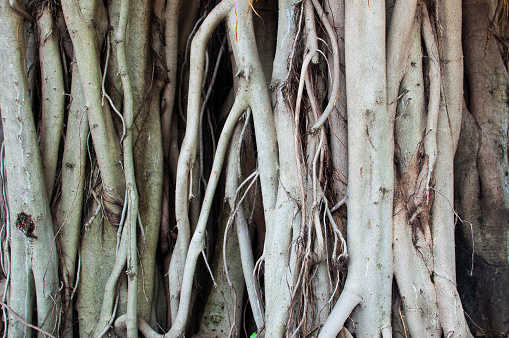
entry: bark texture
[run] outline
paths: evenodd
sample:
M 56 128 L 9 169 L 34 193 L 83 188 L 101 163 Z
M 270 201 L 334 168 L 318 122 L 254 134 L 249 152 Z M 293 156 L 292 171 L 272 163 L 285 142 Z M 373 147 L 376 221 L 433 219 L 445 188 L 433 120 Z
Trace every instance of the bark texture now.
M 459 337 L 508 335 L 509 312 L 505 303 L 509 282 L 509 203 L 508 120 L 509 10 L 505 0 L 426 1 L 410 0 L 277 0 L 152 0 L 56 0 L 44 1 L 0 0 L 0 140 L 0 218 L 0 294 L 4 328 L 8 337 L 29 336 L 36 331 L 45 336 L 195 337 L 391 337 Z

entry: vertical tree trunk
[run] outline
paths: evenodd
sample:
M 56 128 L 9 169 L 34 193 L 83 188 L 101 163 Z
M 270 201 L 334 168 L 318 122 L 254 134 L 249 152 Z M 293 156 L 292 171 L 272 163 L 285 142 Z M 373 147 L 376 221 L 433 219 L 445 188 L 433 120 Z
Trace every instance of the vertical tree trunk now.
M 7 65 L 1 78 L 0 105 L 4 135 L 7 179 L 8 179 L 7 194 L 10 216 L 10 278 L 9 306 L 27 322 L 33 322 L 32 316 L 36 306 L 36 317 L 41 328 L 51 333 L 58 330 L 58 314 L 61 310 L 60 305 L 58 269 L 58 256 L 54 239 L 53 225 L 42 168 L 31 105 L 29 98 L 25 58 L 25 42 L 23 30 L 23 17 L 13 14 L 7 0 L 0 2 L 0 64 Z M 11 314 L 9 315 L 8 337 L 18 337 L 32 334 L 30 330 Z
M 473 289 L 466 294 L 466 308 L 487 335 L 498 335 L 509 330 L 509 310 L 503 300 L 509 288 L 508 236 L 509 200 L 508 156 L 507 158 L 509 112 L 507 102 L 507 88 L 509 79 L 498 48 L 496 38 L 490 35 L 490 1 L 463 1 L 464 24 L 463 28 L 466 80 L 469 95 L 468 108 L 465 112 L 456 161 L 456 183 L 459 198 L 458 211 L 462 218 L 469 222 L 458 222 L 458 239 L 465 244 L 459 268 L 465 282 Z

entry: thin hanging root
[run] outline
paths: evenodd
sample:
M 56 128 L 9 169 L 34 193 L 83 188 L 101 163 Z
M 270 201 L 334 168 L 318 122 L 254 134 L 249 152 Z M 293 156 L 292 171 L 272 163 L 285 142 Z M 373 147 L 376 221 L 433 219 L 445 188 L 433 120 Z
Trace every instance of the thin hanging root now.
M 226 259 L 226 254 L 227 234 L 229 229 L 234 221 L 237 213 L 241 207 L 242 209 L 242 203 L 245 198 L 249 192 L 252 186 L 255 184 L 259 175 L 260 174 L 256 171 L 248 177 L 238 188 L 232 203 L 235 208 L 231 213 L 228 220 L 223 240 L 224 244 L 223 245 L 223 263 L 229 286 L 233 286 L 229 277 L 227 264 Z M 252 178 L 251 182 L 242 196 L 237 203 L 237 195 L 244 184 Z
M 313 182 L 312 186 L 313 190 L 313 207 L 319 204 L 317 193 L 317 186 L 319 182 L 317 174 L 317 161 L 319 157 L 323 154 L 323 145 L 325 137 L 325 129 L 321 127 L 320 140 L 318 147 L 314 149 L 315 153 L 313 157 L 312 168 L 313 178 Z M 317 120 L 319 115 L 318 114 L 318 103 L 315 95 L 312 90 L 313 86 L 312 85 L 309 73 L 307 73 L 305 79 L 306 90 L 308 97 L 312 110 L 314 119 Z M 311 115 L 308 119 L 312 120 Z M 309 136 L 313 138 L 313 134 Z M 321 171 L 320 174 L 321 177 Z
M 0 301 L 0 305 L 8 311 L 19 321 L 24 325 L 37 331 L 44 335 L 44 336 L 52 338 L 56 338 L 56 337 L 49 333 L 43 330 L 38 327 L 31 324 L 27 322 L 19 315 L 6 304 Z
M 240 132 L 240 121 L 235 128 L 234 134 L 231 142 L 237 145 L 229 150 L 227 176 L 225 187 L 225 195 L 228 200 L 231 212 L 228 220 L 225 232 L 223 246 L 223 257 L 225 270 L 228 280 L 230 280 L 226 259 L 226 254 L 225 249 L 227 245 L 227 234 L 232 223 L 235 222 L 236 232 L 238 240 L 243 273 L 247 292 L 251 305 L 253 316 L 257 327 L 260 332 L 264 325 L 264 316 L 262 308 L 252 276 L 254 271 L 254 261 L 251 243 L 247 223 L 242 205 L 243 200 L 256 182 L 260 173 L 256 170 L 239 185 L 238 182 L 242 175 L 240 159 L 242 146 L 245 132 L 250 121 L 251 111 L 249 107 L 245 114 L 243 126 Z M 244 194 L 239 200 L 240 195 L 243 187 L 251 181 Z
M 333 206 L 333 208 L 329 211 L 332 213 L 336 211 L 344 205 L 346 204 L 347 200 L 347 195 L 345 195 L 337 204 Z
M 329 297 L 328 304 L 331 305 L 339 288 L 340 281 L 339 274 L 339 270 L 338 272 L 337 270 L 336 275 L 337 273 L 336 280 L 337 278 L 336 283 L 334 290 L 331 294 L 330 299 Z
M 342 253 L 336 258 L 335 258 L 338 264 L 340 264 L 344 261 L 346 263 L 349 257 L 348 251 L 347 248 L 347 243 L 342 234 L 337 227 L 329 212 L 327 210 L 327 213 L 329 220 L 333 226 L 334 231 L 336 236 L 336 241 L 338 237 L 341 243 L 342 251 Z M 337 252 L 336 251 L 336 247 L 335 245 L 333 253 Z
M 110 33 L 108 33 L 106 37 L 106 56 L 104 72 L 101 85 L 102 97 L 102 105 L 104 105 L 104 97 L 106 97 L 112 108 L 117 115 L 120 119 L 122 123 L 122 129 L 123 131 L 120 143 L 122 143 L 125 137 L 126 133 L 126 125 L 124 119 L 124 118 L 120 112 L 115 106 L 111 98 L 107 93 L 105 89 L 105 83 L 108 67 L 109 62 L 110 46 Z
M 301 259 L 300 265 L 298 268 L 299 274 L 297 278 L 297 281 L 294 288 L 290 291 L 292 292 L 291 297 L 290 308 L 287 310 L 291 313 L 290 314 L 287 325 L 288 328 L 292 320 L 293 313 L 291 310 L 291 305 L 293 302 L 296 296 L 299 289 L 301 283 L 303 284 L 305 289 L 305 286 L 304 277 L 307 273 L 307 269 L 308 261 L 309 256 L 306 254 L 302 260 Z M 294 333 L 292 336 L 298 331 L 300 324 L 299 324 Z M 306 304 L 304 304 L 304 307 L 306 307 Z M 299 322 L 301 323 L 302 321 Z
M 318 38 L 317 36 L 315 20 L 313 6 L 310 0 L 306 0 L 304 4 L 305 25 L 306 29 L 306 45 L 309 50 L 309 52 L 313 54 L 311 61 L 315 64 L 319 62 L 317 53 L 318 47 Z
M 182 279 L 182 287 L 178 309 L 174 324 L 167 335 L 174 336 L 178 336 L 184 333 L 190 309 L 191 295 L 196 264 L 199 255 L 203 248 L 204 244 L 205 229 L 211 208 L 214 194 L 220 177 L 228 145 L 235 126 L 238 120 L 247 108 L 246 97 L 242 94 L 246 92 L 245 88 L 240 87 L 238 92 L 241 93 L 237 97 L 221 133 L 213 163 L 208 185 L 205 193 L 201 210 L 197 225 L 189 246 L 186 258 Z
M 2 184 L 2 194 L 4 203 L 6 220 L 5 227 L 6 225 L 6 237 L 10 239 L 10 213 L 9 206 L 7 202 L 6 180 L 5 173 L 5 143 L 3 142 L 1 143 L 0 156 L 0 173 Z
M 140 256 L 142 255 L 145 249 L 147 249 L 147 246 L 145 233 L 144 228 L 142 223 L 140 214 L 138 212 L 138 216 L 137 218 L 140 229 L 141 234 L 143 243 L 143 249 L 141 253 L 140 252 Z
M 300 272 L 292 292 L 292 303 L 300 289 L 301 290 L 304 302 L 302 306 L 302 315 L 298 325 L 294 331 L 292 338 L 299 332 L 301 326 L 305 323 L 308 304 L 308 299 L 307 295 L 309 290 L 309 267 L 320 259 L 319 254 L 312 257 L 312 243 L 313 245 L 312 236 L 313 232 L 310 226 L 314 225 L 315 231 L 317 234 L 317 244 L 319 248 L 323 248 L 323 239 L 321 236 L 321 228 L 319 219 L 317 220 L 318 213 L 317 204 L 313 204 L 312 210 L 310 210 L 313 218 L 307 232 L 301 231 L 306 234 L 306 250 L 304 256 L 300 261 L 296 269 Z M 302 209 L 306 209 L 307 205 L 304 205 Z M 315 154 L 314 158 L 316 158 L 319 151 Z M 319 250 L 321 254 L 321 249 L 319 249 Z
M 102 78 L 101 87 L 102 96 L 101 100 L 101 104 L 104 105 L 104 99 L 106 92 L 105 88 L 105 84 L 108 67 L 109 60 L 110 54 L 110 31 L 106 36 L 106 58 L 105 62 L 104 73 Z
M 93 223 L 95 219 L 99 214 L 102 208 L 101 205 L 101 203 L 99 203 L 94 213 L 90 218 L 83 226 L 86 232 L 89 228 L 90 229 L 91 224 Z
M 216 280 L 209 264 L 204 250 L 202 250 L 201 253 L 207 269 L 213 283 L 214 288 L 217 289 L 223 299 L 228 315 L 229 326 L 233 327 L 235 326 L 235 323 L 231 323 L 230 318 L 230 310 L 228 307 L 228 303 L 224 294 L 217 284 Z M 234 304 L 236 304 L 236 291 L 230 281 L 229 281 L 229 285 L 233 291 L 234 293 Z M 236 306 L 234 306 L 234 313 L 233 318 L 237 317 L 236 316 Z M 227 275 L 228 279 L 229 280 L 229 275 Z M 224 254 L 224 249 L 223 251 L 223 256 Z M 226 264 L 223 265 L 226 267 Z
M 209 100 L 212 92 L 213 87 L 215 83 L 221 60 L 225 49 L 226 35 L 222 40 L 220 49 L 216 61 L 211 79 L 203 101 L 201 105 L 200 118 L 199 130 L 200 148 L 200 178 L 203 183 L 206 190 L 207 182 L 204 176 L 204 159 L 203 152 L 204 154 L 203 137 L 203 119 L 207 106 Z M 204 73 L 206 74 L 207 72 L 209 60 L 208 53 L 206 53 L 206 64 Z M 206 77 L 203 77 L 202 90 L 205 91 L 205 85 Z M 214 139 L 214 135 L 212 135 L 212 142 L 215 143 Z M 208 119 L 210 123 L 210 115 Z M 212 133 L 212 127 L 211 130 Z M 192 189 L 189 190 L 192 191 Z
M 4 167 L 4 160 L 5 146 L 4 142 L 1 143 L 0 158 L 0 171 L 2 190 L 2 195 L 3 205 L 5 209 L 5 215 L 6 219 L 4 224 L 2 226 L 1 234 L 5 228 L 6 236 L 0 235 L 0 243 L 1 245 L 0 256 L 2 264 L 2 270 L 6 275 L 6 279 L 4 291 L 2 295 L 2 302 L 6 304 L 7 295 L 11 278 L 10 259 L 10 216 L 9 207 L 7 201 L 6 187 L 6 183 Z M 3 307 L 2 311 L 4 323 L 7 323 L 7 308 Z M 8 336 L 7 335 L 7 329 L 4 329 L 4 337 Z M 5 264 L 4 261 L 4 254 L 5 256 Z
M 2 302 L 5 303 L 7 298 L 7 293 L 8 291 L 11 278 L 10 259 L 10 251 L 11 250 L 7 249 L 4 251 L 2 251 L 2 257 L 4 253 L 5 254 L 8 267 L 4 291 L 2 297 Z M 7 323 L 7 309 L 3 307 L 3 315 L 4 323 Z M 4 335 L 2 336 L 6 337 L 7 335 L 7 330 L 4 329 Z M 8 240 L 6 240 L 5 246 L 8 247 Z
M 237 176 L 239 180 L 242 176 L 242 167 L 240 162 L 241 160 L 241 153 L 245 132 L 249 123 L 251 116 L 251 108 L 248 108 L 245 114 L 245 119 L 244 124 L 239 137 L 239 141 L 237 145 L 236 155 L 237 167 Z M 244 183 L 244 181 L 241 185 L 241 187 Z M 254 207 L 254 202 L 253 204 L 253 209 Z M 237 195 L 237 191 L 236 194 L 234 195 Z M 256 172 L 258 172 L 257 169 Z M 251 173 L 250 178 L 252 174 Z
M 207 109 L 207 120 L 209 128 L 210 135 L 212 143 L 212 152 L 215 153 L 217 147 L 216 144 L 215 138 L 214 129 L 211 118 L 211 113 L 210 109 Z
M 303 299 L 301 314 L 297 327 L 293 330 L 293 336 L 298 335 L 303 326 L 307 327 L 308 298 L 309 294 L 310 266 L 320 259 L 325 245 L 319 214 L 320 199 L 316 191 L 320 190 L 318 178 L 323 175 L 317 173 L 318 167 L 318 159 L 321 158 L 325 134 L 322 129 L 320 141 L 312 146 L 311 154 L 306 155 L 313 161 L 308 164 L 309 168 L 304 168 L 301 164 L 306 162 L 302 153 L 299 131 L 301 108 L 303 97 L 304 85 L 308 96 L 314 116 L 309 118 L 316 121 L 319 117 L 318 106 L 315 96 L 312 90 L 312 85 L 309 74 L 309 62 L 317 62 L 318 50 L 313 5 L 308 1 L 304 3 L 305 23 L 307 34 L 307 53 L 304 58 L 300 72 L 300 78 L 295 105 L 294 118 L 294 149 L 301 196 L 301 214 L 303 225 L 300 230 L 300 240 L 295 241 L 292 247 L 299 246 L 305 238 L 305 252 L 302 258 L 295 256 L 290 264 L 295 271 L 300 271 L 297 277 L 292 279 L 290 288 L 291 292 L 290 307 L 298 293 L 302 291 Z M 304 182 L 305 171 L 313 174 L 312 181 L 308 182 L 308 190 L 313 190 L 313 197 L 306 195 L 306 190 Z M 316 236 L 318 256 L 312 250 L 314 232 Z M 311 223 L 309 227 L 305 226 L 310 212 Z M 313 199 L 307 202 L 306 196 Z M 291 317 L 287 323 L 292 322 Z M 313 137 L 313 132 L 309 137 Z M 323 166 L 319 166 L 321 171 Z
M 55 312 L 58 313 L 52 332 L 58 332 L 58 329 L 60 325 L 62 313 L 63 313 L 62 309 L 59 309 L 57 302 L 54 298 L 58 298 L 60 294 L 64 287 L 64 284 L 61 280 L 60 282 L 60 287 L 56 292 L 55 297 L 50 294 L 49 295 L 49 296 L 53 302 L 54 306 Z
M 97 336 L 97 338 L 101 338 L 114 326 L 112 326 L 114 322 L 116 316 L 116 312 L 118 307 L 119 294 L 117 292 L 117 294 L 113 311 L 111 316 L 106 326 Z
M 307 53 L 303 61 L 300 74 L 300 78 L 295 106 L 294 117 L 294 143 L 295 153 L 300 190 L 302 200 L 301 203 L 301 207 L 302 219 L 305 224 L 306 220 L 306 197 L 304 183 L 304 175 L 301 164 L 302 161 L 299 129 L 300 121 L 300 110 L 302 102 L 304 86 L 307 81 L 302 81 L 302 79 L 307 79 L 310 61 L 316 63 L 317 48 L 318 48 L 316 36 L 316 28 L 314 25 L 314 18 L 312 14 L 312 6 L 309 0 L 304 3 L 305 18 L 305 22 L 308 33 L 306 44 L 307 48 Z M 301 236 L 305 228 L 303 225 L 301 232 Z
M 460 222 L 468 224 L 470 228 L 471 232 L 472 247 L 471 260 L 471 268 L 470 275 L 473 276 L 474 263 L 475 253 L 476 253 L 475 246 L 474 235 L 473 224 L 467 220 L 463 220 L 453 207 L 452 203 L 439 191 L 432 187 L 430 189 L 439 194 L 442 198 L 446 199 L 448 203 L 451 210 Z
M 232 282 L 230 276 L 226 259 L 226 255 L 227 237 L 229 229 L 231 226 L 231 215 L 225 229 L 223 240 L 223 246 L 222 250 L 223 258 L 223 264 L 225 275 L 226 276 L 229 288 L 233 291 L 233 317 L 235 320 L 237 313 L 236 315 L 237 308 L 236 303 L 237 305 L 237 293 L 235 287 Z M 227 308 L 229 324 L 231 328 L 229 337 L 235 326 L 235 322 L 231 323 L 229 314 L 230 310 L 228 307 L 228 303 L 225 298 L 225 303 Z
M 188 99 L 186 125 L 186 133 L 180 151 L 176 174 L 175 201 L 175 215 L 177 223 L 178 235 L 169 266 L 169 284 L 170 314 L 174 324 L 172 328 L 173 332 L 183 333 L 185 329 L 183 324 L 187 319 L 187 307 L 184 311 L 186 315 L 182 313 L 179 318 L 185 319 L 178 323 L 176 319 L 180 312 L 179 307 L 182 302 L 190 302 L 190 298 L 183 300 L 181 293 L 184 286 L 182 282 L 183 274 L 187 261 L 186 257 L 188 253 L 191 236 L 191 227 L 189 217 L 189 199 L 192 195 L 191 185 L 193 167 L 195 163 L 198 144 L 199 128 L 199 116 L 201 100 L 201 86 L 203 79 L 204 56 L 207 44 L 213 31 L 227 16 L 233 5 L 232 0 L 219 3 L 206 17 L 193 39 L 191 47 L 190 66 L 193 70 L 190 74 Z M 179 108 L 183 118 L 183 115 L 179 99 Z
M 246 196 L 248 192 L 256 181 L 259 176 L 259 172 L 256 170 L 245 179 L 239 186 L 236 191 L 233 200 L 235 204 L 235 208 L 231 216 L 235 216 L 235 214 L 239 209 L 242 206 L 240 205 Z M 237 199 L 240 194 L 241 190 L 243 187 L 250 180 L 251 180 L 251 182 L 242 196 L 240 200 L 237 201 Z
M 303 295 L 304 301 L 301 319 L 298 324 L 292 335 L 292 338 L 296 336 L 298 334 L 301 327 L 302 326 L 306 319 L 306 314 L 308 305 L 307 296 L 306 298 L 307 291 L 306 293 L 308 283 L 305 282 L 307 281 L 302 281 L 305 286 L 303 291 Z M 307 269 L 308 271 L 307 264 L 301 269 L 305 271 L 306 276 L 308 274 Z M 304 279 L 306 279 L 305 276 Z
M 323 152 L 323 145 L 325 137 L 323 129 L 322 130 L 320 141 L 316 152 L 314 157 L 312 166 L 313 174 L 313 188 L 314 200 L 313 205 L 314 211 L 315 227 L 317 244 L 318 250 L 317 248 L 318 262 L 324 257 L 322 257 L 324 245 L 324 241 L 323 234 L 321 230 L 319 215 L 319 207 L 320 203 L 319 198 L 317 194 L 318 184 L 319 184 L 316 171 L 317 163 L 321 153 Z
M 334 109 L 336 101 L 339 96 L 340 63 L 339 62 L 339 49 L 336 37 L 336 34 L 326 15 L 321 6 L 317 0 L 310 0 L 312 1 L 319 18 L 320 18 L 326 30 L 332 45 L 333 63 L 332 89 L 329 95 L 329 101 L 323 113 L 320 117 L 311 128 L 312 132 L 317 130 L 324 124 L 328 117 L 331 111 Z
M 2 189 L 2 197 L 3 205 L 5 212 L 5 223 L 3 223 L 0 233 L 0 253 L 8 252 L 8 243 L 10 236 L 10 216 L 9 207 L 7 202 L 6 187 L 6 180 L 4 174 L 4 142 L 2 142 L 0 152 L 0 182 Z M 5 275 L 11 271 L 5 267 L 3 254 L 0 254 L 1 267 Z M 3 241 L 4 237 L 6 240 L 5 244 Z M 5 291 L 4 296 L 3 301 L 5 301 Z M 5 237 L 3 233 L 5 229 Z
M 114 266 L 106 284 L 104 293 L 103 302 L 99 319 L 94 332 L 95 332 L 94 336 L 98 335 L 105 330 L 108 331 L 112 323 L 111 319 L 115 311 L 114 308 L 115 307 L 114 302 L 118 280 L 125 271 L 124 267 L 126 266 L 129 242 L 128 241 L 128 227 L 124 226 L 121 238 L 121 242 Z
M 398 307 L 398 310 L 400 318 L 401 321 L 403 326 L 405 337 L 408 337 L 406 327 L 405 322 L 401 309 L 402 302 L 403 298 L 402 300 L 401 298 L 400 303 Z
M 189 53 L 191 49 L 191 43 L 194 38 L 195 34 L 203 20 L 207 17 L 208 13 L 205 12 L 197 21 L 194 26 L 187 40 L 183 64 L 181 65 L 181 69 L 179 83 L 178 89 L 179 87 L 179 97 L 181 98 L 184 95 L 180 92 L 184 87 L 183 83 L 184 81 L 184 77 L 186 66 L 188 65 Z M 184 116 L 182 104 L 182 100 L 178 99 L 179 107 L 179 114 L 183 122 L 187 122 L 186 116 Z
M 128 202 L 128 190 L 126 189 L 125 193 L 123 210 L 122 211 L 121 218 L 117 232 L 117 240 L 116 251 L 116 255 L 118 255 L 119 245 L 120 247 L 121 236 L 127 212 Z
M 301 314 L 302 313 L 301 319 L 292 336 L 293 337 L 297 334 L 303 325 L 306 327 L 307 319 L 307 314 L 310 295 L 311 281 L 314 276 L 310 276 L 310 267 L 320 260 L 321 246 L 323 249 L 323 244 L 317 243 L 319 253 L 317 258 L 311 256 L 312 250 L 312 232 L 310 229 L 307 233 L 306 248 L 306 253 L 300 264 L 298 279 L 292 294 L 292 301 L 299 290 L 300 285 L 302 285 L 301 289 L 303 302 Z M 314 207 L 313 210 L 315 227 L 320 227 L 320 223 L 318 215 L 319 210 Z M 317 241 L 320 241 L 320 235 L 317 234 Z M 321 227 L 318 231 L 321 232 Z
M 435 36 L 431 26 L 429 15 L 426 6 L 422 6 L 423 13 L 422 28 L 423 37 L 428 54 L 429 64 L 429 77 L 430 83 L 429 96 L 428 111 L 426 131 L 424 142 L 426 155 L 428 155 L 428 176 L 426 186 L 427 203 L 429 200 L 429 186 L 436 161 L 437 153 L 437 135 L 440 99 L 440 86 L 441 80 L 439 55 Z
M 299 124 L 300 126 L 300 109 L 302 100 L 303 92 L 305 81 L 300 81 L 298 89 L 296 102 L 294 116 L 294 143 L 295 155 L 297 167 L 301 197 L 302 198 L 301 205 L 302 220 L 305 224 L 306 218 L 306 197 L 303 178 L 304 176 L 301 164 L 302 161 L 300 141 Z M 307 75 L 309 64 L 314 56 L 315 51 L 309 51 L 304 59 L 301 71 L 300 79 L 305 79 Z M 301 233 L 304 231 L 305 226 L 303 226 Z
M 80 279 L 81 271 L 81 255 L 78 251 L 78 265 L 76 275 L 76 279 L 75 284 L 73 288 L 73 290 L 71 294 L 70 299 L 71 300 L 73 299 L 78 287 Z
M 256 262 L 253 270 L 253 274 L 252 276 L 254 281 L 256 281 L 255 286 L 257 297 L 259 307 L 263 309 L 261 300 L 262 298 L 262 294 L 260 284 L 259 282 L 260 278 L 261 265 L 264 263 L 265 259 L 265 250 Z
M 236 190 L 234 196 L 229 198 L 229 203 L 232 210 L 225 228 L 223 240 L 223 266 L 229 287 L 233 290 L 234 298 L 234 304 L 236 304 L 237 295 L 236 290 L 231 280 L 226 259 L 227 255 L 226 252 L 228 232 L 240 209 L 240 215 L 243 215 L 242 210 L 242 203 L 253 185 L 255 184 L 259 175 L 258 171 L 255 171 L 247 178 L 241 184 Z M 244 193 L 241 198 L 237 201 L 239 195 L 242 188 L 250 179 L 251 182 Z M 249 108 L 247 114 L 241 134 L 242 135 L 249 121 Z M 236 305 L 234 308 L 233 318 L 236 318 Z M 236 188 L 227 182 L 227 191 L 229 187 Z M 232 333 L 235 325 L 230 323 L 231 329 Z M 235 152 L 239 155 L 238 151 L 239 147 L 235 148 Z M 232 175 L 236 175 L 238 173 L 233 171 Z M 241 250 L 241 259 L 244 258 Z M 246 278 L 246 284 L 249 285 L 249 283 Z M 242 137 L 240 137 L 240 144 L 242 141 Z M 239 237 L 239 243 L 241 243 L 241 239 Z M 235 159 L 234 163 L 238 162 Z M 236 179 L 234 183 L 238 182 Z
M 310 275 L 310 267 L 323 259 L 323 252 L 325 247 L 324 236 L 319 216 L 320 208 L 320 204 L 323 194 L 318 180 L 317 169 L 318 160 L 321 156 L 323 151 L 323 145 L 325 137 L 324 131 L 322 129 L 320 140 L 317 146 L 315 142 L 314 154 L 311 154 L 313 160 L 311 164 L 313 176 L 312 184 L 313 194 L 313 202 L 311 211 L 312 217 L 312 222 L 314 230 L 309 229 L 307 233 L 306 246 L 306 252 L 300 264 L 300 272 L 294 289 L 292 293 L 293 300 L 301 287 L 303 301 L 301 318 L 291 337 L 298 335 L 302 326 L 307 327 L 307 315 L 310 293 L 310 281 L 314 278 Z M 308 73 L 306 76 L 306 86 L 315 117 L 317 117 L 316 108 L 314 105 L 314 96 L 311 90 L 311 84 Z M 316 246 L 315 255 L 312 255 L 312 248 L 313 242 L 312 237 L 313 231 L 316 235 Z M 308 207 L 305 204 L 303 208 Z
M 128 287 L 127 294 L 127 337 L 138 337 L 138 331 L 137 321 L 138 313 L 138 263 L 137 240 L 137 227 L 139 216 L 138 207 L 138 194 L 135 173 L 133 146 L 133 134 L 132 130 L 134 121 L 134 98 L 127 66 L 126 39 L 130 0 L 121 0 L 120 14 L 117 34 L 115 38 L 117 45 L 117 59 L 124 95 L 124 106 L 125 126 L 127 130 L 123 143 L 126 188 L 127 192 L 128 207 L 126 219 L 128 223 L 123 227 L 127 229 L 128 240 L 126 240 L 127 254 L 126 260 L 127 268 L 127 283 Z M 123 232 L 122 237 L 126 236 Z
M 332 216 L 332 213 L 328 206 L 328 203 L 323 191 L 320 191 L 320 195 L 324 204 L 325 212 L 331 224 L 335 234 L 340 240 L 342 244 L 343 251 L 337 258 L 338 260 L 341 259 L 347 260 L 349 256 L 348 257 L 347 243 Z M 346 195 L 342 200 L 342 201 L 347 199 Z
M 256 325 L 259 331 L 263 328 L 265 324 L 263 307 L 260 298 L 258 295 L 257 284 L 253 275 L 255 271 L 255 267 L 247 222 L 245 218 L 244 212 L 242 207 L 239 208 L 235 217 L 237 237 L 239 242 L 242 266 L 247 291 Z M 230 205 L 233 205 L 232 201 L 230 201 Z
M 331 261 L 330 259 L 326 259 L 327 267 L 327 272 L 329 284 L 330 289 L 333 289 L 333 278 L 331 274 Z M 328 241 L 325 241 L 325 253 L 327 258 L 332 256 L 330 255 L 329 254 L 329 250 Z M 324 227 L 324 232 L 327 233 L 326 216 L 324 211 L 323 216 L 323 221 L 322 223 Z M 322 307 L 320 310 L 320 314 L 322 310 L 323 311 L 326 306 L 330 306 L 330 297 L 324 305 Z M 336 249 L 338 239 L 338 235 L 334 234 L 334 249 Z M 331 297 L 333 297 L 334 292 L 331 292 Z M 335 253 L 333 250 L 333 255 L 335 255 Z M 336 286 L 337 288 L 337 284 L 336 282 Z

